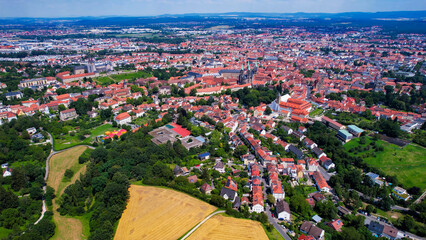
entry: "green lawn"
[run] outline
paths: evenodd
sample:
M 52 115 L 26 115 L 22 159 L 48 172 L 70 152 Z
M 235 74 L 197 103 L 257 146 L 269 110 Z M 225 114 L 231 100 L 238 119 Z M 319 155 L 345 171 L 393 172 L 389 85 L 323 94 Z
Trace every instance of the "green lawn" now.
M 102 85 L 109 85 L 114 83 L 114 80 L 107 76 L 108 77 L 100 77 L 93 79 Z
M 266 234 L 270 240 L 280 240 L 284 239 L 281 235 L 275 228 L 275 227 L 272 226 L 272 229 L 270 233 L 262 223 L 262 227 L 263 227 Z
M 403 184 L 405 188 L 409 188 L 416 186 L 424 190 L 426 187 L 426 149 L 420 146 L 410 144 L 402 148 L 392 144 L 379 140 L 377 140 L 378 145 L 384 147 L 384 151 L 380 152 L 375 152 L 376 157 L 368 156 L 369 157 L 362 157 L 366 153 L 373 152 L 374 150 L 359 152 L 353 152 L 349 154 L 363 158 L 366 163 L 383 171 L 388 174 L 397 176 L 399 182 Z M 359 146 L 359 138 L 352 140 L 344 145 L 347 150 L 354 147 Z M 366 144 L 361 146 L 367 146 L 373 140 L 367 136 Z
M 103 77 L 98 77 L 94 79 L 94 80 L 102 85 L 107 85 L 111 84 L 115 82 L 118 82 L 125 79 L 130 80 L 135 80 L 139 78 L 146 78 L 151 76 L 150 74 L 143 71 L 138 71 L 136 72 L 132 72 L 114 75 L 107 76 Z
M 74 136 L 72 136 L 69 134 L 59 138 L 55 137 L 54 142 L 54 150 L 58 151 L 59 150 L 65 149 L 76 145 L 83 144 L 90 144 L 94 141 L 96 136 L 102 135 L 107 131 L 119 130 L 117 128 L 113 128 L 111 124 L 105 124 L 91 130 L 91 136 L 81 141 L 78 136 L 79 135 L 79 131 L 76 132 Z M 69 130 L 73 130 L 71 127 Z
M 0 239 L 6 239 L 11 232 L 13 232 L 13 230 L 11 229 L 7 229 L 3 227 L 0 227 Z
M 110 76 L 117 81 L 120 81 L 125 79 L 132 80 L 130 79 L 145 78 L 150 77 L 150 74 L 147 73 L 143 71 L 139 71 L 137 72 L 124 73 L 122 74 L 114 75 Z
M 314 117 L 319 115 L 323 113 L 324 110 L 322 108 L 318 108 L 316 109 L 310 113 L 309 114 L 310 117 Z

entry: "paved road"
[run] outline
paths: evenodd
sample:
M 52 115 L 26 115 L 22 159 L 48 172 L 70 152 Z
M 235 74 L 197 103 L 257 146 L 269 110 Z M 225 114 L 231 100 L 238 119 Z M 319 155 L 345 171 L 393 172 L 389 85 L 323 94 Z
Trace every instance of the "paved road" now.
M 266 213 L 268 217 L 269 222 L 272 223 L 272 224 L 275 228 L 281 235 L 285 240 L 291 240 L 291 239 L 287 234 L 285 230 L 284 231 L 283 226 L 278 224 L 275 218 L 273 218 L 271 213 L 269 205 L 267 205 L 266 208 Z
M 418 204 L 425 196 L 426 198 L 426 190 L 415 202 L 414 200 L 414 204 Z
M 272 213 L 271 213 L 269 205 L 268 206 L 265 202 L 266 208 L 266 212 L 269 221 L 274 227 L 281 235 L 285 240 L 291 240 L 291 239 L 281 225 L 278 224 L 275 218 L 272 217 Z M 263 184 L 264 189 L 263 190 L 263 195 L 266 196 L 266 189 L 267 189 L 269 185 L 266 182 L 263 176 L 263 170 L 261 176 L 261 177 Z
M 46 160 L 45 175 L 44 180 L 46 184 L 48 178 L 49 172 L 49 164 L 50 158 L 54 155 L 73 148 L 80 146 L 85 146 L 92 149 L 96 149 L 92 146 L 86 145 L 79 145 L 75 146 L 65 149 L 58 151 L 54 151 L 53 148 L 53 138 L 51 134 L 49 132 L 48 134 L 50 139 L 51 147 L 51 152 L 49 155 Z M 47 210 L 45 199 L 45 197 L 43 197 L 42 206 L 42 210 L 41 215 L 38 220 L 34 223 L 35 225 L 39 223 L 44 216 L 44 215 Z M 45 195 L 46 193 L 46 186 L 47 185 L 43 186 L 43 191 Z
M 180 239 L 182 240 L 186 239 L 188 237 L 196 230 L 205 222 L 212 217 L 217 214 L 227 212 L 223 210 L 219 211 L 213 213 L 208 216 L 203 220 L 199 223 L 184 236 Z
M 321 173 L 324 177 L 324 179 L 328 182 L 330 178 L 330 177 L 333 175 L 329 173 L 321 166 L 318 167 L 318 168 Z

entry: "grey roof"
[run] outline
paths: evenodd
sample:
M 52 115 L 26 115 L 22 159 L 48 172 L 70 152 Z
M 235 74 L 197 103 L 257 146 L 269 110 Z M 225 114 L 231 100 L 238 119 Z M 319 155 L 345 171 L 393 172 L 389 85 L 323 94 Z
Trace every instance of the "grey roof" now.
M 352 137 L 352 133 L 351 135 L 347 130 L 343 129 L 341 130 L 339 130 L 338 133 L 339 135 L 343 135 L 347 138 L 351 138 Z
M 223 162 L 220 161 L 216 163 L 214 167 L 215 168 L 224 168 L 224 166 L 225 166 Z
M 176 165 L 173 171 L 174 173 L 174 175 L 178 175 L 183 173 L 183 170 L 180 168 L 182 167 L 180 167 L 177 165 Z
M 235 200 L 232 205 L 233 208 L 239 208 L 241 206 L 241 202 L 239 197 L 237 196 L 235 199 Z
M 316 222 L 316 223 L 321 222 L 322 218 L 320 216 L 316 215 L 311 218 Z
M 364 132 L 364 130 L 363 130 L 358 127 L 354 125 L 350 125 L 346 126 L 349 127 L 347 128 L 355 132 L 360 133 Z
M 379 175 L 375 173 L 370 172 L 366 174 L 366 175 L 370 177 L 373 181 L 379 177 Z
M 290 213 L 290 208 L 288 203 L 282 200 L 278 200 L 276 204 L 276 209 L 277 213 L 286 212 Z
M 240 73 L 240 70 L 228 69 L 222 69 L 224 70 L 220 70 L 219 73 L 219 74 L 228 73 Z
M 370 231 L 379 235 L 381 235 L 383 231 L 384 227 L 384 226 L 377 222 L 373 221 L 371 221 L 368 227 L 368 228 Z
M 303 222 L 300 228 L 300 231 L 304 232 L 312 236 L 317 239 L 319 238 L 324 230 L 313 225 L 313 223 L 306 221 L 304 222 Z
M 228 196 L 228 199 L 234 200 L 235 196 L 236 196 L 236 192 L 230 189 L 224 187 L 221 189 L 220 196 L 223 197 L 226 195 Z
M 303 152 L 294 146 L 292 145 L 290 145 L 289 148 L 289 150 L 297 156 L 297 158 L 301 158 L 303 156 Z
M 16 92 L 11 92 L 5 93 L 5 96 L 15 96 L 23 94 L 22 93 L 18 91 Z
M 322 154 L 323 154 L 323 152 L 320 148 L 316 147 L 311 150 L 318 156 Z

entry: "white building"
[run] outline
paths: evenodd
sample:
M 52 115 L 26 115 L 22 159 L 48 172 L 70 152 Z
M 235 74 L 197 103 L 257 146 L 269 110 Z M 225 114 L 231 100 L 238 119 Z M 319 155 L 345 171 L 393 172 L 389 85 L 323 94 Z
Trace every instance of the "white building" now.
M 282 200 L 278 200 L 276 204 L 276 208 L 277 216 L 278 219 L 282 219 L 286 221 L 290 221 L 291 219 L 291 215 L 290 208 L 288 203 Z

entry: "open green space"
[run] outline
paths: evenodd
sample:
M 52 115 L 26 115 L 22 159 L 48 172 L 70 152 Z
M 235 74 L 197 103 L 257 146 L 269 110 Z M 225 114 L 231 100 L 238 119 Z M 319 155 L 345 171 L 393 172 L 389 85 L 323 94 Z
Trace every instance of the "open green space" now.
M 135 80 L 139 78 L 147 78 L 151 76 L 150 74 L 144 71 L 138 71 L 136 72 L 131 72 L 113 75 L 100 77 L 95 78 L 94 80 L 99 83 L 103 85 L 107 85 L 127 79 L 128 80 Z
M 107 131 L 119 130 L 117 128 L 113 128 L 111 124 L 105 124 L 95 128 L 90 131 L 91 132 L 89 137 L 88 137 L 83 140 L 81 140 L 79 136 L 80 134 L 80 130 L 75 130 L 75 128 L 71 127 L 69 127 L 68 131 L 75 131 L 74 133 L 70 132 L 68 134 L 54 138 L 54 150 L 58 151 L 59 150 L 65 149 L 76 145 L 89 144 L 90 144 L 94 141 L 97 136 L 102 135 Z
M 322 108 L 318 108 L 309 113 L 310 118 L 311 117 L 314 117 L 319 115 L 323 113 L 324 110 Z
M 365 150 L 373 140 L 367 136 L 364 144 L 360 144 L 360 139 L 358 138 L 352 140 L 345 145 L 345 149 L 347 149 L 351 155 L 360 157 L 368 164 L 381 170 L 387 174 L 396 176 L 399 182 L 402 183 L 405 188 L 409 188 L 416 186 L 424 190 L 426 187 L 426 149 L 420 146 L 410 144 L 402 148 L 398 146 L 385 142 L 381 140 L 377 140 L 376 143 L 379 147 L 383 147 L 383 151 L 376 151 L 372 146 L 369 150 Z M 350 149 L 360 146 L 364 149 L 360 151 L 350 151 Z

